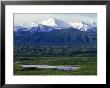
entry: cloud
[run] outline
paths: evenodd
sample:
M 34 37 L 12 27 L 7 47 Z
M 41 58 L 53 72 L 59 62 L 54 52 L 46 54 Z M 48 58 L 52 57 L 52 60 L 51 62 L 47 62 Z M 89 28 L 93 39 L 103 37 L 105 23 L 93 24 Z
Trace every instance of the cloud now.
M 56 18 L 60 20 L 67 21 L 65 22 L 78 21 L 82 21 L 86 22 L 97 21 L 97 14 L 95 13 L 53 13 L 55 14 L 49 13 L 41 13 L 43 14 L 37 13 L 38 14 L 34 13 L 36 14 L 32 13 L 34 14 L 14 14 L 14 25 L 20 25 L 21 23 L 25 25 L 29 25 L 34 21 L 38 23 L 42 23 L 41 22 L 48 19 L 49 18 Z

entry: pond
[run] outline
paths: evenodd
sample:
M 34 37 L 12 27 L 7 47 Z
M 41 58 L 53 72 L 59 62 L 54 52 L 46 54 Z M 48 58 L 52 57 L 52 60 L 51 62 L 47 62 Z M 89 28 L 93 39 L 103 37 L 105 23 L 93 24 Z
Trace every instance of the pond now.
M 56 66 L 44 65 L 21 65 L 21 67 L 26 68 L 51 68 L 61 70 L 76 70 L 80 68 L 81 67 L 71 66 Z

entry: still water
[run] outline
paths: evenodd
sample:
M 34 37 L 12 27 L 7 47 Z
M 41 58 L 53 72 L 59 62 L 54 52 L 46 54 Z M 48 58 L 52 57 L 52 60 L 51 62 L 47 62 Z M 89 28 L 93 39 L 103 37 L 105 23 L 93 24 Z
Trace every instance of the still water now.
M 76 70 L 80 68 L 81 67 L 71 66 L 55 66 L 43 65 L 20 65 L 24 68 L 51 68 L 61 70 Z

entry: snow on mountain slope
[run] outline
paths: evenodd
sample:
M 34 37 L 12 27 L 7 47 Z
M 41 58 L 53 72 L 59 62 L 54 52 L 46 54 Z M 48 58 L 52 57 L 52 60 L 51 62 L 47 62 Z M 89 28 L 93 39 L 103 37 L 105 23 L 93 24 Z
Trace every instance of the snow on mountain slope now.
M 42 21 L 42 23 L 43 25 L 52 26 L 52 27 L 57 26 L 57 25 L 54 19 L 53 18 L 49 18 L 49 19 Z
M 97 27 L 97 23 L 94 21 L 90 23 L 89 26 L 90 27 Z
M 74 28 L 76 28 L 81 31 L 87 31 L 88 27 L 88 24 L 85 23 L 80 21 L 76 21 L 74 22 L 70 22 L 70 25 Z
M 57 29 L 68 28 L 71 26 L 67 23 L 63 21 L 59 20 L 55 18 L 50 18 L 44 21 L 42 21 L 42 24 L 47 26 L 51 26 Z
M 40 23 L 38 23 L 34 21 L 28 26 L 22 26 L 24 25 L 18 26 L 14 26 L 14 31 L 27 31 L 34 32 L 32 31 L 41 32 L 39 31 L 48 32 L 54 30 L 58 30 L 59 28 L 59 30 L 63 29 L 67 28 L 65 29 L 71 28 L 69 27 L 75 28 L 80 31 L 89 31 L 90 32 L 91 31 L 96 32 L 97 27 L 97 23 L 96 22 L 86 23 L 81 21 L 77 21 L 69 22 L 68 23 L 55 18 L 50 18 L 46 20 L 45 20 Z
M 37 27 L 39 25 L 37 23 L 33 21 L 30 25 L 30 27 Z
M 86 31 L 91 32 L 95 32 L 96 34 L 97 30 L 97 23 L 95 22 L 91 22 L 88 26 L 88 30 Z

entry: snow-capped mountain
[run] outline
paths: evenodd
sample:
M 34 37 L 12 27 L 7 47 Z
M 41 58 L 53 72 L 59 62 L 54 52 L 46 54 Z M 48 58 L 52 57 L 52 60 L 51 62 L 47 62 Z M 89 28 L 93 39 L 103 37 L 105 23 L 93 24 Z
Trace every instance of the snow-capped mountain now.
M 14 26 L 14 30 L 15 32 L 22 31 L 26 31 L 30 29 L 31 28 L 28 28 L 24 26 Z
M 38 23 L 34 21 L 30 24 L 30 27 L 37 27 L 38 25 Z
M 96 32 L 97 26 L 96 22 L 87 23 L 79 21 L 74 21 L 76 22 L 70 22 L 70 25 L 74 28 L 78 29 L 80 31 L 85 31 L 92 32 Z
M 96 34 L 97 30 L 97 23 L 95 22 L 90 22 L 92 23 L 88 24 L 88 30 L 86 31 L 91 32 L 95 32 Z
M 66 28 L 67 29 L 71 28 L 70 27 L 74 29 L 74 28 L 80 31 L 81 31 L 96 32 L 97 26 L 96 22 L 86 23 L 81 21 L 69 22 L 65 22 L 55 18 L 50 18 L 46 20 L 45 20 L 40 23 L 38 23 L 34 21 L 27 27 L 22 25 L 20 26 L 14 26 L 14 31 L 27 31 L 34 32 L 32 31 L 36 32 L 34 31 L 38 32 L 42 32 L 40 31 L 44 32 L 48 32 L 54 30 L 61 30 Z
M 57 26 L 55 19 L 51 18 L 48 19 L 43 21 L 42 20 L 42 24 L 48 26 L 52 26 L 53 27 Z
M 23 25 L 18 26 L 14 26 L 14 44 L 18 45 L 22 44 L 20 45 L 74 45 L 75 43 L 75 45 L 79 44 L 77 45 L 92 44 L 96 44 L 97 36 L 97 26 L 96 22 L 86 23 L 81 21 L 79 22 L 65 22 L 58 19 L 52 18 L 48 18 L 50 19 L 45 20 L 40 23 L 34 21 L 30 23 L 31 24 L 27 26 Z
M 88 24 L 87 24 L 83 22 L 79 21 L 75 22 L 77 21 L 73 22 L 70 22 L 70 25 L 74 28 L 76 28 L 81 31 L 87 31 L 88 27 Z
M 89 26 L 93 27 L 97 27 L 97 25 L 96 21 L 94 21 L 90 23 Z
M 42 21 L 42 24 L 47 26 L 51 26 L 55 28 L 56 29 L 60 29 L 67 28 L 71 27 L 69 24 L 63 21 L 59 20 L 55 18 L 50 18 L 44 21 Z

